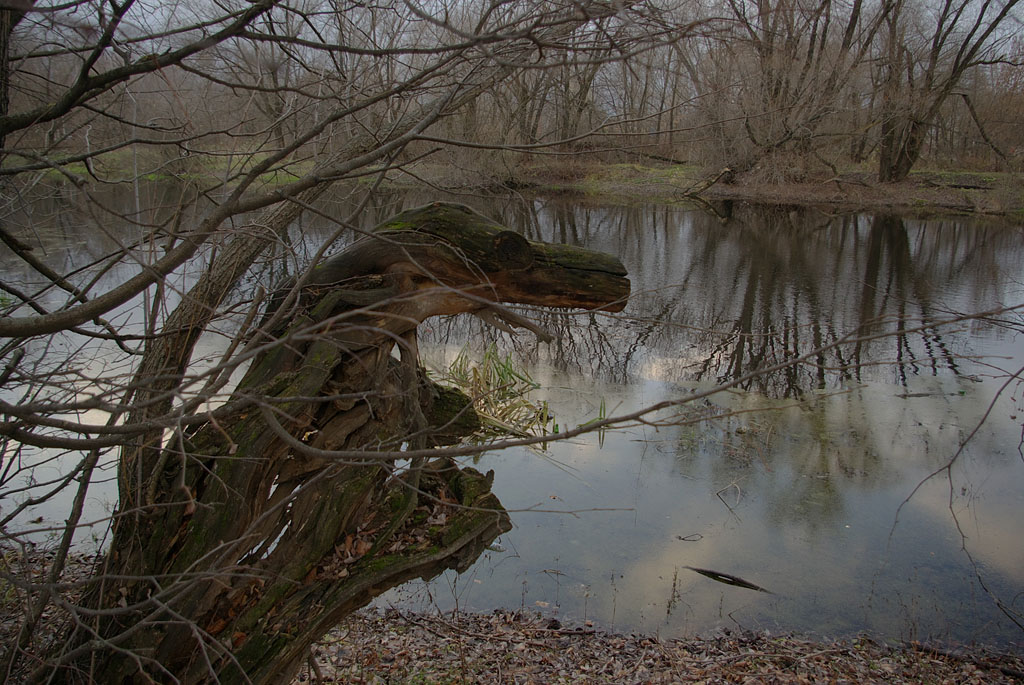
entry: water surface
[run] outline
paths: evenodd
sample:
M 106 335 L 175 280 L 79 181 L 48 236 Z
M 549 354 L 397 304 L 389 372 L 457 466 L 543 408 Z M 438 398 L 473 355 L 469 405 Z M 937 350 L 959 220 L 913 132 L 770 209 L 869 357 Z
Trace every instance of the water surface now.
M 881 215 L 831 215 L 807 209 L 719 207 L 720 215 L 662 206 L 608 207 L 519 198 L 461 198 L 531 238 L 577 244 L 618 254 L 630 272 L 634 293 L 624 313 L 613 315 L 526 312 L 560 337 L 544 345 L 524 334 L 514 340 L 467 317 L 427 322 L 422 331 L 426 360 L 441 368 L 469 341 L 476 356 L 493 341 L 539 383 L 532 399 L 549 403 L 562 430 L 605 414 L 620 415 L 666 400 L 696 399 L 623 428 L 547 445 L 545 450 L 512 449 L 483 455 L 476 466 L 496 471 L 494 488 L 516 525 L 470 571 L 388 593 L 380 601 L 424 608 L 480 610 L 521 607 L 617 630 L 683 635 L 729 627 L 783 629 L 840 637 L 868 630 L 881 637 L 1020 644 L 1024 580 L 1024 457 L 1021 453 L 1023 387 L 1010 377 L 1024 365 L 1020 311 L 936 327 L 934 323 L 1024 302 L 1024 243 L 1021 227 L 961 218 L 920 220 Z M 138 229 L 98 220 L 72 193 L 7 218 L 13 231 L 20 220 L 38 234 L 39 256 L 54 268 L 91 280 L 90 264 L 134 240 Z M 111 392 L 131 371 L 131 362 L 103 342 L 67 334 L 29 350 L 43 368 L 73 357 L 88 376 L 109 378 Z M 291 246 L 250 274 L 235 296 L 240 311 L 257 284 L 270 287 L 314 252 L 336 227 L 320 218 L 293 226 Z M 85 520 L 103 522 L 115 504 L 112 458 L 88 499 Z M 39 484 L 57 476 L 81 456 L 24 453 L 25 472 Z M 59 529 L 68 502 L 54 499 L 32 513 L 31 530 Z M 238 322 L 228 317 L 203 339 L 198 355 L 215 360 Z M 210 255 L 203 253 L 170 280 L 169 307 L 193 281 Z M 426 198 L 395 197 L 366 212 L 364 228 Z M 37 277 L 12 257 L 0 261 L 5 281 L 29 290 Z M 689 566 L 730 574 L 769 590 L 770 594 L 714 582 Z M 118 284 L 139 268 L 128 264 L 98 275 L 97 290 Z M 139 300 L 108 315 L 118 325 L 142 321 Z M 155 186 L 149 205 L 173 207 L 174 192 Z M 63 296 L 52 291 L 39 300 L 55 308 Z M 346 212 L 341 199 L 324 216 Z M 17 490 L 0 508 L 32 492 Z M 101 524 L 82 533 L 103 539 Z
M 729 627 L 794 630 L 837 637 L 869 630 L 880 637 L 1020 644 L 1024 581 L 1024 460 L 1021 455 L 1021 386 L 1007 378 L 1024 364 L 1020 312 L 930 328 L 934 322 L 1024 302 L 1024 245 L 1020 228 L 962 219 L 918 220 L 866 215 L 831 216 L 811 210 L 735 207 L 724 217 L 669 207 L 580 207 L 551 200 L 488 208 L 529 237 L 580 244 L 620 254 L 630 273 L 634 295 L 623 315 L 567 317 L 540 311 L 533 314 L 562 335 L 556 343 L 514 342 L 468 322 L 434 325 L 432 362 L 443 368 L 464 340 L 497 340 L 542 386 L 533 395 L 551 405 L 561 426 L 573 427 L 602 414 L 620 414 L 732 383 L 731 388 L 640 424 L 549 445 L 542 453 L 522 449 L 484 455 L 478 467 L 496 470 L 494 491 L 513 513 L 514 530 L 466 574 L 392 592 L 383 601 L 441 610 L 522 607 L 620 630 L 682 635 Z M 772 591 L 768 594 L 715 582 L 687 567 L 726 572 Z M 761 375 L 753 372 L 799 358 L 805 363 Z

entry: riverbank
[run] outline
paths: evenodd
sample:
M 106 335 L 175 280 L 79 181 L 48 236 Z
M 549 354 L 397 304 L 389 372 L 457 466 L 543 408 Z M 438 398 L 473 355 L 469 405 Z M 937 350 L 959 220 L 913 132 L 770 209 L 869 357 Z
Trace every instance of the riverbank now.
M 1007 684 L 1024 682 L 1024 648 L 1006 654 L 981 646 L 889 645 L 864 637 L 844 642 L 739 630 L 683 639 L 607 632 L 591 624 L 563 626 L 557 619 L 532 612 L 497 610 L 489 614 L 458 613 L 441 615 L 367 608 L 352 614 L 313 647 L 311 658 L 293 683 L 471 683 L 526 684 L 571 683 L 602 684 L 645 683 L 894 683 Z M 24 609 L 13 592 L 0 596 L 0 642 L 10 645 L 20 627 Z M 5 550 L 6 571 L 41 580 L 51 558 L 46 552 L 33 552 L 27 567 L 12 550 Z M 51 604 L 34 630 L 34 647 L 41 647 L 59 636 L 67 618 Z M 92 555 L 72 555 L 62 581 L 73 584 L 83 581 L 98 558 Z M 19 682 L 23 673 L 19 670 L 9 682 Z M 31 658 L 21 666 L 32 666 Z
M 661 166 L 614 165 L 597 169 L 580 180 L 580 190 L 589 195 L 615 193 L 636 197 L 648 196 L 663 199 L 684 199 L 697 190 L 697 198 L 706 201 L 742 201 L 784 205 L 802 205 L 834 208 L 841 210 L 882 210 L 911 214 L 958 213 L 1024 217 L 1024 180 L 1019 175 L 965 172 L 915 172 L 904 182 L 884 184 L 877 182 L 869 172 L 851 171 L 824 178 L 795 182 L 768 183 L 754 174 L 731 175 L 727 173 L 703 189 L 702 185 L 715 178 L 717 173 L 701 173 L 685 167 Z
M 429 185 L 435 188 L 465 191 L 482 185 L 488 188 L 544 193 L 572 193 L 581 199 L 622 204 L 644 202 L 696 204 L 738 201 L 782 205 L 812 206 L 840 211 L 891 211 L 907 215 L 974 214 L 1010 217 L 1014 220 L 1024 220 L 1024 174 L 997 172 L 945 171 L 916 171 L 901 183 L 878 183 L 872 171 L 850 170 L 801 182 L 782 181 L 770 182 L 759 173 L 735 174 L 687 165 L 662 163 L 653 164 L 576 162 L 562 160 L 556 163 L 536 163 L 520 167 L 503 178 L 430 164 L 417 165 L 413 176 L 395 175 L 393 181 L 422 185 L 422 179 L 430 179 Z
M 930 649 L 914 644 L 893 647 L 865 638 L 845 642 L 813 641 L 794 636 L 736 631 L 703 638 L 675 639 L 607 633 L 588 625 L 571 627 L 537 614 L 502 611 L 486 614 L 427 615 L 393 610 L 384 611 L 364 610 L 352 616 L 314 648 L 315 667 L 307 666 L 295 682 L 348 683 L 666 683 L 803 683 L 818 682 L 883 683 L 1020 683 L 1024 677 L 1024 659 L 976 649 L 958 651 Z

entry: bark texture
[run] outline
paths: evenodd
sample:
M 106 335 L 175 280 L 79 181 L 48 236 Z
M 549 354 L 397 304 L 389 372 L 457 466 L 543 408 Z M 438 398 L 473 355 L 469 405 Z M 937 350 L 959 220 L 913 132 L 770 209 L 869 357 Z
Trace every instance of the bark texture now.
M 139 510 L 120 515 L 105 568 L 87 594 L 86 617 L 55 661 L 63 666 L 35 674 L 41 679 L 105 682 L 286 682 L 305 659 L 310 645 L 348 614 L 387 589 L 415 577 L 431 577 L 448 568 L 466 568 L 511 521 L 490 490 L 491 476 L 442 458 L 418 457 L 396 464 L 397 450 L 447 442 L 472 422 L 472 407 L 426 380 L 416 362 L 415 327 L 428 316 L 474 311 L 521 325 L 524 320 L 495 306 L 499 302 L 621 310 L 630 287 L 621 263 L 613 257 L 577 248 L 531 242 L 460 205 L 437 203 L 404 212 L 317 269 L 299 293 L 286 283 L 272 300 L 264 322 L 267 342 L 218 418 L 168 443 L 148 472 L 151 480 L 137 484 L 146 497 Z

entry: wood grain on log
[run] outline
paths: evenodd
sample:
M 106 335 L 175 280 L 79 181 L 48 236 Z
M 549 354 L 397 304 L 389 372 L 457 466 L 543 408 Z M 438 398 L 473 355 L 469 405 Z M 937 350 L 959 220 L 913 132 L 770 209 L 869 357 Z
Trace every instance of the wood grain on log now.
M 581 248 L 532 242 L 457 204 L 435 203 L 403 212 L 310 273 L 300 289 L 286 283 L 278 291 L 263 322 L 264 345 L 232 396 L 239 408 L 230 420 L 204 425 L 169 442 L 147 476 L 154 499 L 147 508 L 118 518 L 103 582 L 90 595 L 96 607 L 123 607 L 101 615 L 96 633 L 80 632 L 70 643 L 82 645 L 98 636 L 117 644 L 119 651 L 94 674 L 103 682 L 176 678 L 183 682 L 279 682 L 300 666 L 310 645 L 348 614 L 384 591 L 413 577 L 432 577 L 447 568 L 465 569 L 511 522 L 490 489 L 491 477 L 446 459 L 416 460 L 398 469 L 393 458 L 334 459 L 321 456 L 332 450 L 388 450 L 397 455 L 402 445 L 450 443 L 452 425 L 472 426 L 467 401 L 433 389 L 415 362 L 415 326 L 432 315 L 490 311 L 513 325 L 530 325 L 523 318 L 496 309 L 499 302 L 621 311 L 630 287 L 618 259 Z M 401 363 L 391 353 L 398 344 L 405 345 Z

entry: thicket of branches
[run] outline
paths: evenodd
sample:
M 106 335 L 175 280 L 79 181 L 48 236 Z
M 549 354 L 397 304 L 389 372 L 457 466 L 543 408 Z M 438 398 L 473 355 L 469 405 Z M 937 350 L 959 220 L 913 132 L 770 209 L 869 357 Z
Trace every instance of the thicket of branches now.
M 1021 162 L 1024 44 L 1019 38 L 1020 10 L 1017 0 L 920 2 L 904 0 L 800 1 L 725 0 L 718 2 L 681 4 L 668 12 L 671 22 L 699 22 L 701 30 L 685 41 L 670 41 L 631 59 L 608 64 L 558 65 L 544 71 L 533 70 L 490 91 L 478 107 L 489 106 L 496 126 L 480 128 L 478 110 L 462 124 L 477 143 L 538 146 L 596 131 L 599 135 L 558 147 L 563 151 L 615 151 L 627 157 L 683 162 L 713 169 L 758 170 L 766 180 L 797 180 L 854 166 L 873 166 L 880 181 L 901 181 L 921 159 L 944 166 L 1019 170 Z
M 882 181 L 900 180 L 920 161 L 969 168 L 1019 169 L 1024 138 L 1024 43 L 1020 40 L 1020 0 L 868 0 L 649 2 L 636 17 L 598 16 L 556 39 L 544 38 L 524 63 L 509 42 L 546 28 L 524 7 L 457 1 L 437 8 L 394 4 L 382 7 L 309 0 L 258 14 L 251 20 L 206 4 L 81 2 L 47 8 L 25 1 L 7 11 L 5 100 L 21 118 L 4 122 L 0 135 L 18 131 L 18 145 L 75 174 L 135 171 L 174 174 L 215 173 L 231 184 L 256 152 L 276 155 L 265 170 L 299 165 L 343 145 L 353 136 L 376 135 L 439 83 L 481 56 L 510 70 L 499 79 L 477 81 L 478 92 L 402 154 L 403 161 L 433 153 L 440 163 L 485 170 L 497 181 L 518 174 L 523 152 L 590 153 L 680 161 L 710 168 L 762 169 L 769 178 L 789 179 L 849 165 L 872 165 Z M 78 113 L 67 87 L 73 83 L 91 98 L 89 107 Z M 469 152 L 437 154 L 438 148 L 456 142 L 474 146 Z M 107 83 L 81 81 L 82 68 L 115 79 Z M 191 43 L 218 30 L 234 32 L 199 47 Z M 221 17 L 232 16 L 241 28 L 227 28 Z M 25 158 L 17 166 L 44 164 Z M 338 111 L 339 97 L 350 111 Z

